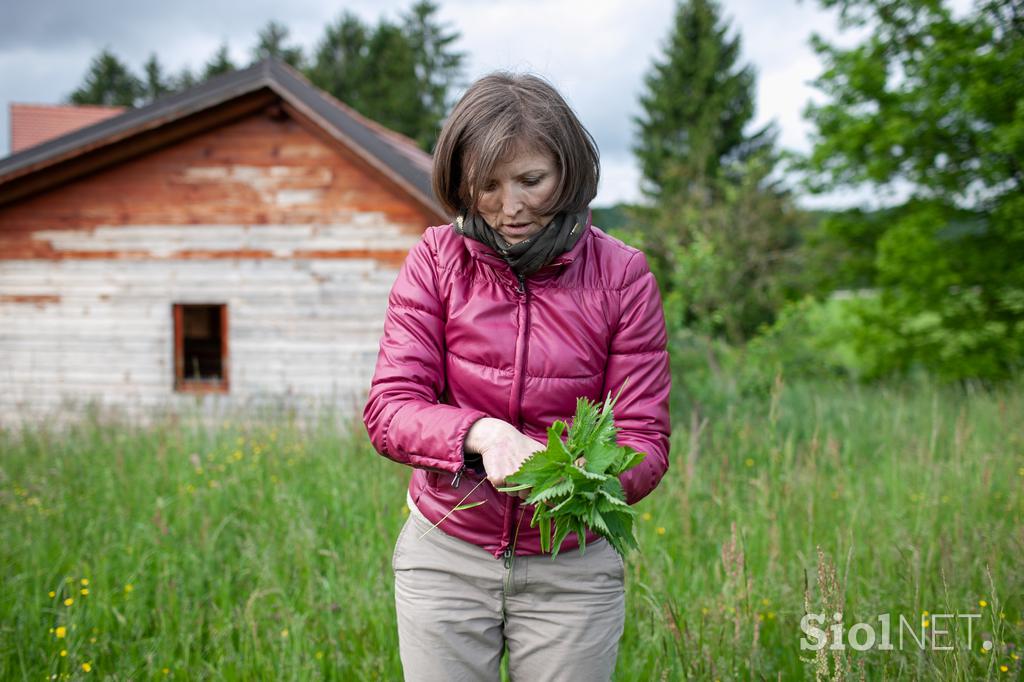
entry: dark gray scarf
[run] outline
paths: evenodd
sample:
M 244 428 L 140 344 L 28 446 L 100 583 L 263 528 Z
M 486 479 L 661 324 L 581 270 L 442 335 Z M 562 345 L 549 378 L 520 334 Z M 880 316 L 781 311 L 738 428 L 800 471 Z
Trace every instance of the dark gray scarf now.
M 465 211 L 456 218 L 453 228 L 458 234 L 463 235 L 485 244 L 491 248 L 508 263 L 516 274 L 527 277 L 551 262 L 560 255 L 572 249 L 584 233 L 588 222 L 589 208 L 575 214 L 558 213 L 541 232 L 516 244 L 510 244 L 478 214 L 470 214 Z

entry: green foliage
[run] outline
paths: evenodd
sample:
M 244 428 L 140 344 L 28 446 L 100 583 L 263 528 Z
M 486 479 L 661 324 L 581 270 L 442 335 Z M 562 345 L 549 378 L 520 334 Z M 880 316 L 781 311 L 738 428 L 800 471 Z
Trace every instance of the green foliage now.
M 206 64 L 203 71 L 203 81 L 215 76 L 235 71 L 237 67 L 230 58 L 229 51 L 227 44 L 222 44 L 215 54 Z
M 894 209 L 865 210 L 858 208 L 835 211 L 822 211 L 809 214 L 807 228 L 803 233 L 800 251 L 802 270 L 800 278 L 802 290 L 824 299 L 836 290 L 856 290 L 874 287 L 877 277 L 876 264 L 877 242 L 899 213 L 898 207 Z
M 557 556 L 565 538 L 572 532 L 577 534 L 582 552 L 586 546 L 585 534 L 588 527 L 605 538 L 623 556 L 637 545 L 633 532 L 634 509 L 628 505 L 618 476 L 640 463 L 645 455 L 628 447 L 617 445 L 613 413 L 614 401 L 610 393 L 601 407 L 585 398 L 578 398 L 576 412 L 564 442 L 562 437 L 568 427 L 561 419 L 548 428 L 548 447 L 532 455 L 506 482 L 512 485 L 499 489 L 503 492 L 531 489 L 525 503 L 535 505 L 530 527 L 541 526 L 541 551 Z
M 641 165 L 645 193 L 655 199 L 673 195 L 684 187 L 684 181 L 718 177 L 723 161 L 742 159 L 771 142 L 774 135 L 769 126 L 750 136 L 743 131 L 754 116 L 754 72 L 750 66 L 738 67 L 740 41 L 738 36 L 728 37 L 729 27 L 722 21 L 718 4 L 712 0 L 687 0 L 679 3 L 663 54 L 645 77 L 645 89 L 640 100 L 643 113 L 636 121 L 639 128 L 638 142 L 634 150 Z M 685 176 L 676 172 L 679 165 L 687 169 Z
M 418 0 L 403 17 L 403 31 L 411 45 L 414 57 L 414 67 L 419 100 L 423 108 L 422 117 L 416 134 L 412 135 L 424 150 L 431 151 L 435 143 L 441 124 L 451 105 L 452 89 L 461 83 L 465 53 L 454 50 L 454 44 L 460 37 L 459 31 L 449 30 L 437 21 L 436 15 L 440 5 L 429 0 Z
M 257 38 L 257 44 L 253 50 L 253 63 L 270 58 L 276 58 L 296 68 L 301 68 L 304 60 L 302 49 L 297 46 L 286 45 L 290 30 L 283 24 L 272 19 L 259 32 Z
M 413 139 L 426 151 L 432 149 L 448 106 L 451 91 L 461 77 L 464 55 L 453 50 L 452 45 L 459 37 L 458 32 L 449 31 L 436 19 L 437 5 L 426 0 L 415 3 L 398 25 L 382 19 L 375 28 L 367 26 L 356 15 L 346 11 L 333 23 L 328 25 L 316 49 L 312 64 L 307 75 L 313 83 L 368 117 Z
M 327 25 L 323 35 L 315 50 L 311 66 L 306 75 L 316 85 L 357 110 L 365 112 L 366 104 L 362 98 L 360 87 L 367 79 L 366 71 L 371 30 L 351 11 L 344 11 L 334 22 Z
M 152 101 L 172 91 L 172 85 L 168 80 L 160 63 L 156 54 L 152 53 L 144 65 L 143 70 L 145 77 L 143 88 L 143 96 L 145 100 Z
M 74 104 L 132 107 L 143 94 L 144 87 L 139 78 L 132 74 L 128 66 L 109 50 L 105 48 L 91 61 L 84 83 L 69 95 L 69 101 Z
M 771 124 L 749 135 L 744 132 L 753 118 L 755 77 L 752 67 L 739 65 L 740 37 L 730 37 L 718 4 L 712 0 L 688 0 L 679 4 L 663 55 L 646 76 L 636 153 L 643 172 L 644 190 L 654 203 L 633 210 L 632 229 L 618 231 L 619 236 L 645 250 L 661 289 L 670 330 L 691 327 L 699 334 L 721 336 L 737 344 L 751 337 L 798 288 L 794 255 L 805 218 L 773 175 L 780 156 L 774 151 L 775 130 Z
M 699 333 L 723 337 L 736 344 L 748 340 L 763 324 L 768 324 L 786 301 L 799 295 L 801 283 L 797 253 L 801 232 L 808 218 L 797 209 L 788 193 L 771 180 L 775 157 L 763 152 L 733 166 L 731 175 L 693 184 L 662 200 L 657 206 L 635 212 L 634 224 L 645 226 L 643 230 L 619 231 L 615 234 L 645 250 L 661 289 L 669 330 L 690 327 Z
M 1024 195 L 1020 162 L 1024 152 L 1024 23 L 1014 3 L 993 1 L 980 4 L 967 16 L 955 19 L 943 3 L 932 0 L 822 0 L 825 7 L 839 7 L 843 24 L 868 28 L 867 38 L 845 50 L 816 37 L 813 42 L 827 67 L 816 83 L 829 100 L 808 106 L 807 115 L 817 127 L 815 146 L 807 162 L 811 187 L 819 191 L 859 185 L 908 190 L 911 198 L 889 211 L 884 221 L 858 225 L 854 214 L 844 225 L 854 242 L 867 233 L 874 242 L 873 283 L 881 291 L 876 304 L 863 311 L 860 338 L 865 352 L 874 355 L 877 374 L 920 366 L 950 378 L 973 377 L 995 379 L 1008 377 L 1024 360 L 1024 347 L 1020 340 L 1024 325 Z
M 314 84 L 374 121 L 413 139 L 425 151 L 433 148 L 454 87 L 461 81 L 465 55 L 452 47 L 461 35 L 438 21 L 439 5 L 429 0 L 417 0 L 397 23 L 383 20 L 373 27 L 367 26 L 354 14 L 345 10 L 335 22 L 328 24 L 307 65 L 301 47 L 288 44 L 289 29 L 284 24 L 272 21 L 259 31 L 253 57 L 255 61 L 273 57 L 302 70 Z M 93 61 L 84 84 L 69 97 L 73 103 L 136 106 L 145 105 L 163 95 L 188 89 L 213 77 L 237 69 L 224 43 L 196 73 L 187 66 L 176 76 L 166 76 L 155 54 L 144 64 L 145 79 L 134 77 L 129 68 L 105 49 Z

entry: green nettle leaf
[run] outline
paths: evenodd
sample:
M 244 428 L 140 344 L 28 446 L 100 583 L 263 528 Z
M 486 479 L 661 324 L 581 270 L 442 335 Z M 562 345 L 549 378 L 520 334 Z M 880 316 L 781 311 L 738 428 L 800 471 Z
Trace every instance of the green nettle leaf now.
M 633 531 L 633 518 L 636 513 L 628 504 L 618 476 L 641 462 L 645 455 L 631 448 L 618 445 L 616 441 L 617 429 L 614 424 L 613 407 L 618 398 L 609 393 L 602 406 L 582 397 L 577 400 L 576 412 L 570 426 L 559 420 L 548 428 L 548 448 L 531 455 L 516 473 L 507 478 L 508 487 L 499 488 L 503 493 L 531 489 L 525 503 L 535 505 L 531 526 L 540 528 L 542 551 L 557 556 L 563 542 L 570 533 L 577 533 L 581 552 L 585 552 L 587 527 L 607 539 L 620 555 L 638 547 Z

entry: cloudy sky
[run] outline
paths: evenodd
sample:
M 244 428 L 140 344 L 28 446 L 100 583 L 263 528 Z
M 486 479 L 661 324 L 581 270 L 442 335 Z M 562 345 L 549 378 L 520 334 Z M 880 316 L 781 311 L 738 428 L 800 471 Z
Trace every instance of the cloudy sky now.
M 350 0 L 334 3 L 321 0 L 292 0 L 287 3 L 265 0 L 179 0 L 174 3 L 119 0 L 14 0 L 5 3 L 0 31 L 0 157 L 9 152 L 9 103 L 60 103 L 82 80 L 92 56 L 107 46 L 138 72 L 148 55 L 155 51 L 167 69 L 198 68 L 226 41 L 236 63 L 248 63 L 257 31 L 273 18 L 289 26 L 292 41 L 309 51 L 318 41 L 326 24 L 347 9 L 373 24 L 382 16 L 396 19 L 414 0 Z M 440 0 L 442 20 L 462 33 L 460 48 L 467 53 L 467 74 L 470 79 L 499 68 L 542 73 L 564 93 L 597 140 L 602 153 L 603 177 L 596 205 L 638 198 L 639 173 L 630 151 L 643 76 L 663 47 L 674 9 L 673 0 Z M 758 73 L 756 126 L 774 119 L 780 128 L 783 148 L 809 150 L 809 127 L 800 115 L 807 101 L 818 94 L 808 83 L 820 73 L 821 65 L 807 43 L 813 31 L 832 39 L 838 37 L 836 14 L 819 9 L 814 0 L 722 0 L 724 12 L 742 38 L 744 62 L 754 64 Z M 828 203 L 846 203 L 841 196 Z

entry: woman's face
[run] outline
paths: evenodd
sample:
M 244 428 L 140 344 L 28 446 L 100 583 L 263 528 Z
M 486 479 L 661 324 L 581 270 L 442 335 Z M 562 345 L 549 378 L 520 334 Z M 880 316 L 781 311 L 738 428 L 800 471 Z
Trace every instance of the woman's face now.
M 551 221 L 553 215 L 538 215 L 534 209 L 547 203 L 558 184 L 557 168 L 554 157 L 547 151 L 520 148 L 508 158 L 496 164 L 490 177 L 486 179 L 478 197 L 477 211 L 509 244 L 516 244 L 537 234 Z

